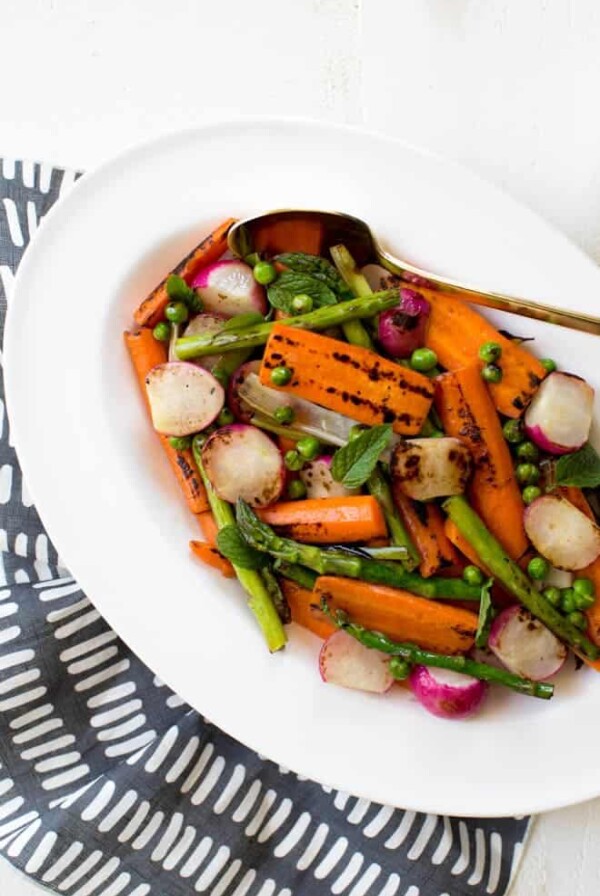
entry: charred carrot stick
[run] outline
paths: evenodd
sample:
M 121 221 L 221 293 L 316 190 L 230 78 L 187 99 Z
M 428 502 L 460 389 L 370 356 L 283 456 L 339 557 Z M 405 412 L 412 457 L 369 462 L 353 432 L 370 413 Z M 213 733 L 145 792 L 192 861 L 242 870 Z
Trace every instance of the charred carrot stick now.
M 232 565 L 226 558 L 222 557 L 217 549 L 206 543 L 198 541 L 190 541 L 190 548 L 195 556 L 206 565 L 220 572 L 225 578 L 235 578 L 236 575 Z
M 518 560 L 529 547 L 523 524 L 524 504 L 515 477 L 510 451 L 502 432 L 501 424 L 488 389 L 480 374 L 478 365 L 472 363 L 466 366 L 437 378 L 435 404 L 446 434 L 460 439 L 469 447 L 474 461 L 474 472 L 470 490 L 471 502 L 487 526 L 514 560 Z
M 298 541 L 316 544 L 361 542 L 386 535 L 387 531 L 385 520 L 380 506 L 376 499 L 370 496 L 351 496 L 283 502 L 255 511 L 262 521 L 277 528 L 279 534 Z
M 422 599 L 402 590 L 334 576 L 318 577 L 311 600 L 318 605 L 323 598 L 332 610 L 345 610 L 352 620 L 400 641 L 410 641 L 424 648 L 450 654 L 464 652 L 472 647 L 477 626 L 477 616 L 468 610 Z
M 208 510 L 197 514 L 197 518 L 206 543 L 211 547 L 216 547 L 218 528 L 211 511 Z
M 368 424 L 391 423 L 395 431 L 408 435 L 416 435 L 423 426 L 433 399 L 433 385 L 427 377 L 397 364 L 364 347 L 346 344 L 314 332 L 276 323 L 271 328 L 260 371 L 261 383 L 276 388 L 271 378 L 271 371 L 278 367 L 287 367 L 292 373 L 291 380 L 281 389 Z
M 499 412 L 510 417 L 520 417 L 546 373 L 540 362 L 521 345 L 505 337 L 489 322 L 464 301 L 419 286 L 419 291 L 430 301 L 431 309 L 426 340 L 428 346 L 435 351 L 442 366 L 452 371 L 470 364 L 478 358 L 478 351 L 482 344 L 488 341 L 495 341 L 502 347 L 501 365 L 503 373 L 500 383 L 491 383 L 489 387 L 494 403 Z
M 394 501 L 400 513 L 421 558 L 419 569 L 422 576 L 427 579 L 439 570 L 446 570 L 457 565 L 459 561 L 458 555 L 444 530 L 444 518 L 438 506 L 433 503 L 426 503 L 414 501 L 402 493 L 395 487 L 393 493 Z
M 235 220 L 231 218 L 221 224 L 196 246 L 170 273 L 180 276 L 190 285 L 192 279 L 201 268 L 218 260 L 227 248 L 227 234 Z M 139 326 L 154 326 L 162 317 L 169 300 L 166 290 L 167 275 L 151 292 L 135 312 L 134 319 Z
M 178 481 L 189 508 L 193 513 L 198 514 L 207 510 L 209 505 L 204 488 L 197 472 L 192 452 L 188 449 L 176 450 L 171 446 L 167 437 L 160 434 L 161 444 Z M 165 345 L 154 339 L 151 329 L 143 328 L 136 332 L 125 332 L 124 337 L 146 405 L 149 408 L 145 384 L 145 378 L 151 369 L 167 360 L 167 350 Z
M 290 609 L 292 621 L 311 631 L 319 637 L 325 639 L 336 630 L 335 625 L 328 620 L 318 607 L 318 599 L 314 592 L 303 587 L 298 584 L 284 578 L 280 584 Z

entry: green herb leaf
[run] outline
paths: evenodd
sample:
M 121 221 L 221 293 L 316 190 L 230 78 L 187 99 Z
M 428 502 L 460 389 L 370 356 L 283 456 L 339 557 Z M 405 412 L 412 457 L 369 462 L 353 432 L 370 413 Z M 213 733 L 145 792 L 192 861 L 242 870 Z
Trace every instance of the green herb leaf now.
M 219 552 L 233 564 L 243 569 L 257 570 L 265 566 L 269 561 L 268 556 L 256 550 L 245 541 L 237 525 L 232 524 L 223 527 L 217 534 L 217 545 Z
M 292 271 L 309 274 L 313 277 L 323 282 L 341 299 L 345 300 L 353 298 L 353 294 L 332 263 L 322 257 L 299 252 L 278 254 L 275 259 L 283 264 Z
M 259 324 L 264 322 L 264 316 L 257 312 L 247 312 L 236 315 L 228 320 L 226 322 L 220 332 L 241 329 Z
M 292 314 L 292 300 L 297 295 L 306 294 L 312 298 L 315 307 L 337 304 L 337 296 L 325 282 L 309 274 L 289 270 L 281 273 L 278 277 L 267 289 L 267 293 L 270 304 L 290 315 Z
M 487 646 L 491 626 L 494 616 L 494 609 L 491 600 L 490 593 L 494 580 L 490 579 L 482 585 L 481 592 L 481 596 L 477 629 L 475 639 L 475 645 L 479 648 L 483 648 Z
M 364 484 L 369 478 L 377 463 L 382 452 L 389 446 L 392 435 L 392 425 L 384 424 L 370 428 L 335 452 L 331 467 L 331 471 L 333 478 L 348 488 L 356 488 Z
M 555 480 L 557 485 L 570 486 L 582 488 L 594 488 L 600 486 L 600 457 L 596 450 L 587 442 L 580 450 L 568 455 L 564 455 L 557 460 L 555 466 Z
M 202 302 L 195 290 L 190 287 L 182 277 L 171 273 L 167 278 L 165 288 L 169 299 L 173 301 L 180 301 L 184 302 L 190 311 L 195 314 L 202 312 L 203 308 Z

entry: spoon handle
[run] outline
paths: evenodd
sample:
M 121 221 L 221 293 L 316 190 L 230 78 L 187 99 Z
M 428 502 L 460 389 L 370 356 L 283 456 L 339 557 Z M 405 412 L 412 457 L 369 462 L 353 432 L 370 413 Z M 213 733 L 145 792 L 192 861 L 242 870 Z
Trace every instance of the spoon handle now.
M 398 274 L 401 278 L 418 286 L 419 281 L 425 281 L 421 285 L 440 290 L 447 294 L 452 295 L 474 304 L 516 314 L 522 316 L 593 334 L 600 335 L 600 318 L 589 314 L 563 309 L 529 300 L 492 292 L 486 292 L 463 285 L 456 281 L 422 270 L 396 258 L 379 248 L 379 260 L 383 267 L 393 273 Z

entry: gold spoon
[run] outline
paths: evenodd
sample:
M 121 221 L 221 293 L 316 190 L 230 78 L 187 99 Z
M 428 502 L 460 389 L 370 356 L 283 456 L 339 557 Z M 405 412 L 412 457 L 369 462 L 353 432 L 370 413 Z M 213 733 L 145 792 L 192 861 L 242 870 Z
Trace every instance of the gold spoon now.
M 343 243 L 350 252 L 359 267 L 369 263 L 376 263 L 410 283 L 436 289 L 476 304 L 598 335 L 600 331 L 600 318 L 580 312 L 572 311 L 492 292 L 485 292 L 421 269 L 390 254 L 380 246 L 367 224 L 360 219 L 344 213 L 309 210 L 276 210 L 239 221 L 229 230 L 228 245 L 234 255 L 244 257 L 252 251 L 274 254 L 286 251 L 301 251 L 313 254 L 327 255 L 332 246 Z

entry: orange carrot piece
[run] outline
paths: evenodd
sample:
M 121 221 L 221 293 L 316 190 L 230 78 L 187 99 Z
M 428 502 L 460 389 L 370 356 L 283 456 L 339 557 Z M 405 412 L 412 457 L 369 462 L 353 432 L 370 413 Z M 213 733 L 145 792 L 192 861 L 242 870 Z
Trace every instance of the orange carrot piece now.
M 387 529 L 384 517 L 378 501 L 371 496 L 349 496 L 281 502 L 262 509 L 256 508 L 256 513 L 264 522 L 277 528 L 280 534 L 301 542 L 318 543 L 331 543 L 360 542 L 386 535 Z
M 600 646 L 600 558 L 597 558 L 592 564 L 576 573 L 577 576 L 589 578 L 593 582 L 596 593 L 596 601 L 590 608 L 584 611 L 588 622 L 588 635 L 593 642 Z M 595 517 L 584 494 L 579 488 L 569 487 L 563 487 L 558 490 L 565 498 L 595 522 Z M 594 661 L 584 660 L 592 667 L 600 672 L 600 660 Z
M 206 565 L 220 572 L 225 578 L 235 578 L 236 574 L 230 562 L 219 553 L 217 549 L 204 542 L 196 541 L 190 541 L 190 547 L 195 556 Z
M 271 369 L 281 366 L 289 367 L 293 373 L 292 380 L 282 390 L 309 400 L 366 424 L 391 423 L 396 432 L 407 435 L 415 435 L 421 430 L 431 406 L 434 391 L 432 382 L 426 377 L 386 359 L 366 348 L 347 344 L 320 334 L 275 323 L 266 346 L 260 371 L 260 379 L 263 384 L 273 387 L 270 375 Z
M 172 468 L 191 512 L 197 514 L 207 510 L 209 505 L 204 487 L 198 475 L 191 450 L 176 450 L 170 444 L 167 436 L 159 435 L 160 442 Z M 167 361 L 167 350 L 165 345 L 154 339 L 151 329 L 143 328 L 136 332 L 125 332 L 124 337 L 146 405 L 149 407 L 145 384 L 145 379 L 149 371 L 155 366 Z
M 524 506 L 520 490 L 516 481 L 510 451 L 504 438 L 500 421 L 487 387 L 480 374 L 478 364 L 472 364 L 438 377 L 436 383 L 436 407 L 446 434 L 460 439 L 470 449 L 474 462 L 474 474 L 469 490 L 471 501 L 487 526 L 514 560 L 518 561 L 529 547 L 523 524 Z
M 189 285 L 196 274 L 201 268 L 218 260 L 227 248 L 227 233 L 236 219 L 230 218 L 220 225 L 204 239 L 170 272 L 183 278 Z M 134 313 L 134 320 L 140 326 L 154 326 L 162 317 L 166 306 L 169 300 L 166 290 L 167 275 L 151 292 Z
M 211 547 L 216 547 L 217 543 L 217 537 L 218 529 L 211 510 L 207 510 L 196 515 L 206 543 Z
M 442 568 L 445 572 L 449 568 L 457 565 L 459 560 L 457 553 L 444 530 L 444 518 L 438 506 L 432 502 L 426 503 L 414 501 L 405 495 L 397 488 L 393 488 L 393 495 L 395 503 L 402 517 L 412 539 L 421 557 L 420 572 L 423 577 L 429 577 Z
M 487 341 L 497 342 L 502 348 L 501 364 L 503 372 L 502 381 L 488 386 L 498 412 L 510 417 L 519 417 L 528 404 L 546 372 L 541 363 L 522 346 L 502 335 L 495 327 L 464 301 L 430 289 L 418 287 L 419 291 L 427 298 L 431 305 L 426 344 L 435 351 L 442 366 L 452 371 L 470 364 L 477 359 L 480 346 Z
M 447 654 L 452 654 L 467 651 L 472 647 L 477 626 L 477 615 L 470 611 L 440 602 L 427 600 L 402 590 L 334 576 L 318 577 L 312 598 L 317 605 L 323 597 L 332 609 L 341 609 L 347 612 L 352 620 L 374 630 L 379 631 L 398 641 L 410 641 L 426 649 Z
M 280 584 L 290 609 L 292 621 L 311 631 L 319 637 L 325 639 L 337 629 L 318 608 L 318 599 L 313 591 L 308 590 L 289 580 L 281 579 Z

